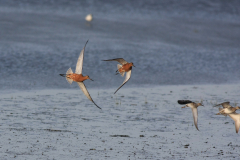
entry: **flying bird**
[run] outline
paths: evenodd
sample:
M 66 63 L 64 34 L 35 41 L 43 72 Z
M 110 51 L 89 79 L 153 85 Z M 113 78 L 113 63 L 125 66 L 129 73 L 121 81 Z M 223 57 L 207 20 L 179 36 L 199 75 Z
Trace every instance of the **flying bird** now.
M 203 104 L 201 103 L 196 103 L 189 100 L 178 100 L 178 103 L 182 105 L 186 105 L 181 108 L 183 108 L 190 107 L 192 110 L 193 117 L 195 126 L 197 130 L 199 130 L 198 127 L 197 123 L 198 119 L 198 112 L 197 107 L 199 106 L 203 106 Z
M 220 114 L 227 116 L 227 114 L 236 113 L 234 112 L 238 109 L 240 109 L 240 107 L 239 106 L 235 107 L 232 107 L 230 104 L 230 102 L 224 102 L 220 104 L 215 105 L 217 106 L 222 105 L 223 107 L 224 108 L 219 108 L 219 113 L 216 114 L 218 115 L 222 115 Z
M 135 67 L 133 63 L 131 62 L 129 63 L 122 58 L 115 58 L 117 59 L 102 60 L 105 61 L 116 61 L 120 63 L 120 64 L 117 65 L 117 69 L 118 68 L 116 72 L 116 74 L 120 74 L 123 77 L 126 71 L 126 76 L 124 81 L 120 87 L 114 92 L 114 94 L 130 79 L 131 75 L 132 66 L 134 66 Z
M 60 74 L 61 76 L 66 77 L 66 81 L 67 80 L 69 84 L 72 84 L 73 81 L 77 82 L 77 83 L 81 89 L 88 99 L 94 103 L 99 109 L 101 109 L 93 100 L 90 95 L 85 86 L 83 82 L 84 81 L 88 79 L 93 81 L 88 75 L 84 76 L 82 74 L 83 61 L 84 57 L 84 53 L 86 45 L 89 42 L 87 41 L 83 49 L 80 54 L 77 62 L 76 67 L 75 73 L 74 74 L 71 68 L 69 68 L 66 73 L 67 74 Z

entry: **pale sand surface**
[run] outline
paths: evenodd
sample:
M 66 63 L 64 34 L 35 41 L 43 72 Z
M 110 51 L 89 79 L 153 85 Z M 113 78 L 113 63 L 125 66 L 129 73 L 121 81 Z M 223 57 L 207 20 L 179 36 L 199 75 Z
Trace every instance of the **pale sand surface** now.
M 1 110 L 0 137 L 1 135 L 0 151 L 1 159 L 115 159 L 227 159 L 233 159 L 240 156 L 239 144 L 239 134 L 235 133 L 234 121 L 229 117 L 217 116 L 218 108 L 212 105 L 226 101 L 232 102 L 233 106 L 240 102 L 240 84 L 234 85 L 181 85 L 155 86 L 139 88 L 129 88 L 126 86 L 120 89 L 116 95 L 113 94 L 116 88 L 108 89 L 89 89 L 90 94 L 95 101 L 102 109 L 101 111 L 89 101 L 78 88 L 74 89 L 41 90 L 27 91 L 9 91 L 0 93 Z M 193 123 L 192 113 L 190 108 L 181 108 L 182 106 L 177 104 L 177 99 L 187 99 L 195 101 L 199 101 L 203 100 L 204 107 L 198 107 L 198 126 L 200 131 L 197 131 Z

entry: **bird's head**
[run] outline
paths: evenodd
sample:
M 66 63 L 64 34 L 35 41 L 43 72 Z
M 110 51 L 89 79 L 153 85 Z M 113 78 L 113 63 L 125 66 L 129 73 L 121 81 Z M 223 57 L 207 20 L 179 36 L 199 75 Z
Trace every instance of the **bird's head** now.
M 197 103 L 197 106 L 205 106 L 201 103 Z

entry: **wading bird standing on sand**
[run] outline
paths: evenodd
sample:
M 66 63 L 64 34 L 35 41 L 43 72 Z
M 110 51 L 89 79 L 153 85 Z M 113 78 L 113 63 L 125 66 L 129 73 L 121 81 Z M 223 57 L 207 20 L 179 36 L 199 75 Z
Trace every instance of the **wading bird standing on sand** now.
M 203 104 L 201 103 L 196 103 L 189 100 L 178 100 L 179 105 L 180 104 L 184 104 L 187 105 L 181 108 L 183 108 L 190 107 L 192 110 L 193 117 L 195 126 L 197 130 L 199 130 L 198 127 L 197 123 L 198 119 L 198 112 L 197 107 L 199 106 L 203 106 Z
M 231 102 L 225 102 L 223 103 L 215 105 L 217 106 L 222 105 L 223 107 L 224 108 L 219 108 L 219 113 L 216 114 L 218 115 L 222 115 L 220 114 L 227 116 L 227 114 L 236 113 L 234 112 L 238 109 L 240 109 L 240 107 L 239 106 L 235 107 L 232 107 L 229 103 Z
M 67 74 L 60 74 L 61 76 L 66 77 L 66 81 L 67 80 L 69 84 L 72 84 L 73 81 L 77 82 L 79 86 L 88 99 L 94 103 L 99 109 L 101 109 L 93 100 L 91 97 L 84 84 L 83 81 L 89 79 L 93 81 L 94 80 L 90 79 L 88 75 L 87 76 L 83 76 L 82 74 L 82 70 L 84 54 L 85 48 L 88 41 L 87 41 L 82 51 L 81 52 L 77 62 L 76 67 L 75 73 L 74 74 L 71 68 L 69 68 L 66 73 Z
M 117 73 L 115 74 L 119 74 L 120 73 L 123 78 L 124 75 L 126 71 L 126 76 L 124 81 L 120 87 L 114 92 L 114 94 L 130 79 L 131 75 L 132 66 L 134 66 L 135 67 L 133 63 L 131 62 L 129 63 L 122 58 L 115 58 L 117 59 L 102 60 L 105 61 L 116 61 L 122 64 L 120 65 L 119 63 L 117 66 L 118 70 L 116 71 Z

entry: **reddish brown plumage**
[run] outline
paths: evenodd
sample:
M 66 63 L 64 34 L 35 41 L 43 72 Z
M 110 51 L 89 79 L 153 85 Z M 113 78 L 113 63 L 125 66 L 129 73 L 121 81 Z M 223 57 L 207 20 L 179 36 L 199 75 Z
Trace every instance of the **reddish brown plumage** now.
M 89 79 L 89 76 L 84 76 L 81 74 L 77 74 L 74 73 L 66 75 L 66 77 L 71 79 L 76 82 L 82 82 L 87 79 Z
M 122 67 L 117 70 L 121 73 L 122 72 L 127 72 L 132 69 L 133 63 L 127 63 L 123 65 L 122 66 Z

